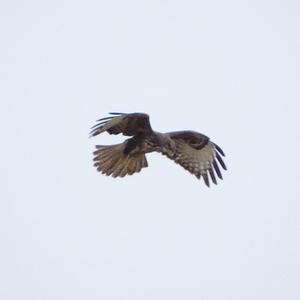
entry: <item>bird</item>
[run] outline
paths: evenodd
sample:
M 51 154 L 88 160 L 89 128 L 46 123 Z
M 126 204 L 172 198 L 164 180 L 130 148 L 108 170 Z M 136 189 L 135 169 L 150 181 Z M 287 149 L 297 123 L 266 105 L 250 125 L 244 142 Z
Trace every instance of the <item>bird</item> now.
M 114 135 L 121 134 L 130 137 L 121 143 L 113 145 L 95 145 L 96 149 L 93 153 L 94 157 L 93 159 L 95 168 L 104 175 L 115 177 L 123 177 L 127 175 L 132 175 L 139 172 L 144 168 L 148 167 L 146 153 L 158 152 L 172 160 L 194 175 L 200 180 L 202 177 L 207 187 L 210 187 L 210 181 L 217 185 L 217 178 L 223 179 L 219 165 L 225 170 L 228 170 L 222 158 L 226 155 L 219 146 L 210 140 L 208 136 L 194 131 L 188 130 L 163 133 L 155 131 L 151 127 L 149 115 L 145 113 L 126 113 L 110 112 L 110 116 L 99 119 L 96 124 L 91 128 L 90 137 L 94 137 L 104 132 Z

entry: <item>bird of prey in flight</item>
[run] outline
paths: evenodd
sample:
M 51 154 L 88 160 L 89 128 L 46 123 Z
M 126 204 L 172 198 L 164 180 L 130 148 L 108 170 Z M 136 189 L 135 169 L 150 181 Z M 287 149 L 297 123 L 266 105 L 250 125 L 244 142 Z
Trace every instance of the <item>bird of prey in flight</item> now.
M 165 133 L 156 132 L 151 127 L 148 115 L 143 113 L 110 113 L 111 116 L 104 118 L 98 120 L 96 125 L 91 128 L 90 137 L 93 137 L 104 132 L 111 134 L 122 134 L 130 137 L 122 143 L 114 145 L 96 145 L 96 149 L 94 152 L 94 164 L 98 171 L 106 175 L 116 177 L 122 177 L 140 172 L 142 168 L 148 167 L 147 159 L 145 154 L 156 151 L 166 156 L 193 174 L 199 179 L 202 177 L 206 185 L 210 186 L 210 180 L 215 184 L 217 184 L 216 176 L 222 180 L 222 176 L 219 165 L 226 171 L 226 166 L 221 157 L 226 155 L 219 146 L 211 141 L 208 137 L 200 133 L 193 131 L 180 131 Z

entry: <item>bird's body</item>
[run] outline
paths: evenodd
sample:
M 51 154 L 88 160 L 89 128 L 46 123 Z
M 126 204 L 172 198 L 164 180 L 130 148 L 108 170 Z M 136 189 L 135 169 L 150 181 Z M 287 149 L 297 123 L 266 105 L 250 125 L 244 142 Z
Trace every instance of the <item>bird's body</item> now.
M 93 127 L 90 136 L 95 136 L 103 132 L 107 132 L 110 134 L 117 134 L 121 133 L 126 136 L 132 136 L 120 144 L 105 146 L 97 145 L 94 159 L 96 168 L 104 174 L 116 177 L 122 177 L 136 173 L 141 171 L 141 169 L 148 166 L 147 160 L 145 154 L 152 152 L 158 152 L 173 160 L 198 178 L 203 177 L 207 186 L 209 186 L 209 177 L 216 184 L 216 179 L 215 172 L 220 179 L 222 179 L 222 175 L 219 168 L 218 163 L 226 170 L 226 167 L 221 157 L 225 155 L 221 148 L 209 140 L 208 136 L 192 131 L 183 131 L 164 133 L 153 131 L 150 124 L 148 115 L 141 113 L 133 113 L 129 114 L 117 113 L 111 113 L 113 116 L 98 120 L 99 123 Z

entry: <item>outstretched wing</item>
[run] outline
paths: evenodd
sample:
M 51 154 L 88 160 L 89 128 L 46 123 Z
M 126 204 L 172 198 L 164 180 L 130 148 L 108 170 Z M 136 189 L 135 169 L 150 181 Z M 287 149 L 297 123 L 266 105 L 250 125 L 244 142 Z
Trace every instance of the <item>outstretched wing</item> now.
M 225 155 L 221 148 L 212 142 L 210 141 L 208 137 L 199 133 L 190 131 L 182 131 L 180 132 L 173 132 L 169 133 L 170 138 L 174 141 L 175 145 L 175 151 L 170 153 L 171 152 L 162 153 L 164 154 L 173 160 L 191 173 L 195 175 L 199 180 L 202 176 L 207 186 L 210 186 L 209 177 L 216 185 L 217 183 L 215 171 L 217 175 L 222 180 L 222 175 L 219 167 L 219 163 L 225 171 L 226 170 L 226 166 L 222 159 Z
M 122 113 L 110 113 L 112 116 L 104 118 L 98 120 L 96 125 L 91 128 L 90 137 L 92 137 L 106 131 L 110 134 L 117 134 L 121 133 L 126 136 L 142 135 L 146 135 L 152 132 L 152 129 L 150 123 L 148 114 L 138 113 L 132 113 L 128 114 Z

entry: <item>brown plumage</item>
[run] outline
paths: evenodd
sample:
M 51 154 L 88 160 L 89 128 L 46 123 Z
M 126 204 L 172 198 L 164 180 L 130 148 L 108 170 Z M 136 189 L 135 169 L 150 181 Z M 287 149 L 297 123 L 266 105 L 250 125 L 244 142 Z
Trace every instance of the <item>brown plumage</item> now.
M 128 114 L 120 113 L 110 113 L 112 116 L 100 119 L 96 125 L 92 127 L 90 134 L 91 137 L 95 136 L 104 132 L 111 134 L 121 134 L 132 137 L 119 144 L 115 145 L 103 146 L 97 145 L 94 154 L 94 164 L 98 171 L 109 176 L 118 177 L 122 177 L 139 172 L 148 165 L 145 154 L 155 151 L 161 153 L 174 161 L 193 174 L 199 179 L 203 177 L 205 184 L 209 187 L 211 178 L 213 183 L 217 184 L 216 176 L 222 180 L 222 176 L 219 165 L 226 170 L 226 166 L 221 157 L 225 155 L 221 148 L 209 140 L 208 136 L 192 131 L 184 131 L 165 133 L 154 132 L 151 127 L 148 114 L 139 113 L 132 113 Z

